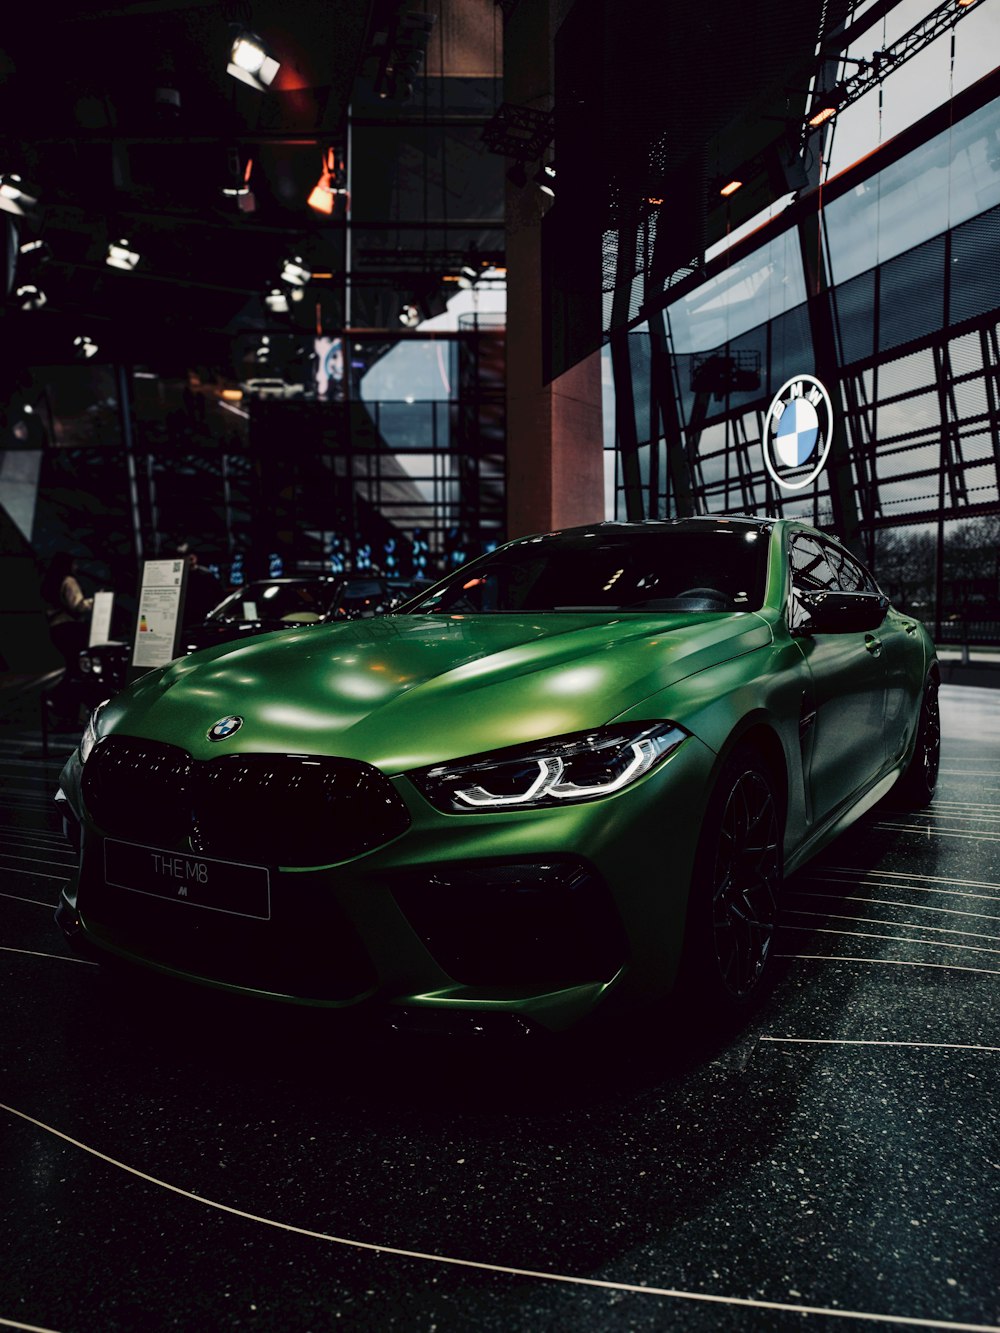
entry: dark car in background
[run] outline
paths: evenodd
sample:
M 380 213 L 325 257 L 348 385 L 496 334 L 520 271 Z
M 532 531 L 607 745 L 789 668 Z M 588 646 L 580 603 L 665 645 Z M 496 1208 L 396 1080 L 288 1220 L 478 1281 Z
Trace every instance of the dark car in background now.
M 187 626 L 182 633 L 179 653 L 183 654 L 264 633 L 376 615 L 391 611 L 428 584 L 426 580 L 406 580 L 366 574 L 329 576 L 293 576 L 256 580 L 245 583 L 225 597 L 200 624 Z M 131 648 L 130 642 L 116 641 L 82 650 L 79 662 L 85 704 L 91 707 L 123 688 L 127 680 Z

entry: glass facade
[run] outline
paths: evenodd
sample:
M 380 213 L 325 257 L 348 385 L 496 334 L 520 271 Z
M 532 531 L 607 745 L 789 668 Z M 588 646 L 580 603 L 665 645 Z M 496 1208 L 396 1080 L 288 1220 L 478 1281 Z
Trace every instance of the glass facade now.
M 805 517 L 821 526 L 837 526 L 896 596 L 934 622 L 942 639 L 975 611 L 1000 615 L 997 557 L 1000 513 L 1000 104 L 995 98 L 893 152 L 873 155 L 832 182 L 826 200 L 818 191 L 759 231 L 758 239 L 717 260 L 707 280 L 691 286 L 625 335 L 629 357 L 612 356 L 620 398 L 625 365 L 630 368 L 632 415 L 617 419 L 614 515 L 633 517 L 731 511 Z M 836 423 L 830 459 L 812 484 L 796 491 L 778 486 L 764 464 L 764 438 L 770 401 L 783 384 L 796 375 L 817 375 L 827 387 Z
M 0 503 L 15 510 L 22 538 L 46 559 L 56 550 L 75 550 L 86 578 L 124 592 L 134 587 L 136 562 L 170 553 L 186 539 L 224 584 L 285 573 L 374 569 L 408 578 L 440 574 L 499 543 L 505 532 L 505 341 L 502 323 L 469 326 L 423 339 L 416 334 L 386 353 L 359 340 L 322 393 L 310 379 L 308 345 L 301 345 L 303 379 L 295 385 L 253 365 L 239 386 L 193 373 L 174 378 L 101 365 L 38 367 L 31 374 L 18 449 L 0 452 Z M 35 463 L 28 487 L 23 457 Z M 406 365 L 393 364 L 400 350 Z

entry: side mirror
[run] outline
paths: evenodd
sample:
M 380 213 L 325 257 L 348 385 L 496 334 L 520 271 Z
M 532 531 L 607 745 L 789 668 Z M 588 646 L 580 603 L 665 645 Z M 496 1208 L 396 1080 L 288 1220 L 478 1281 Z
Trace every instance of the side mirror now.
M 799 612 L 792 628 L 792 634 L 805 635 L 820 633 L 845 633 L 874 630 L 882 624 L 889 606 L 888 599 L 876 593 L 861 592 L 855 593 L 823 592 L 796 592 L 795 597 Z

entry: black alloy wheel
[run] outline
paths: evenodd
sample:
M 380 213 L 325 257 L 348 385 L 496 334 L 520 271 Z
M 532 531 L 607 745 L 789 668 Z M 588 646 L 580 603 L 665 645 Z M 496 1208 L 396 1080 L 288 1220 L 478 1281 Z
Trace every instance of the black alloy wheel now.
M 714 958 L 723 992 L 739 1005 L 749 1000 L 758 989 L 770 955 L 776 925 L 781 878 L 781 840 L 777 807 L 768 777 L 756 764 L 746 762 L 735 767 L 726 781 L 724 802 L 719 823 L 711 889 L 711 927 Z
M 909 808 L 922 808 L 930 803 L 935 793 L 939 774 L 941 734 L 938 679 L 932 674 L 926 681 L 922 699 L 914 751 L 908 766 L 897 784 L 896 795 L 899 802 Z
M 697 1008 L 685 1010 L 711 1023 L 741 1018 L 763 993 L 770 970 L 783 876 L 784 814 L 778 786 L 769 764 L 755 747 L 741 743 L 725 761 L 708 802 L 695 860 L 687 911 L 684 944 L 675 986 L 676 995 Z

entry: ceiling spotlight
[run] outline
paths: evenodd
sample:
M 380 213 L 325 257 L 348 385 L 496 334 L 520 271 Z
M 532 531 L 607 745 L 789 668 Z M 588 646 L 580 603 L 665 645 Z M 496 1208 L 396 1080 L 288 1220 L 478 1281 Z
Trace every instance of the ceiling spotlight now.
M 379 67 L 374 80 L 374 91 L 381 100 L 394 100 L 402 104 L 409 102 L 413 95 L 415 83 L 424 62 L 430 34 L 436 20 L 435 15 L 421 12 L 402 12 L 408 7 L 397 4 L 388 7 L 398 12 L 388 23 L 380 53 Z
M 281 281 L 296 287 L 302 287 L 310 281 L 312 275 L 310 270 L 304 266 L 301 257 L 296 256 L 285 261 L 280 275 Z
M 38 200 L 27 192 L 21 177 L 16 174 L 0 174 L 0 209 L 18 216 L 23 216 L 37 205 Z
M 267 308 L 273 313 L 287 313 L 289 309 L 289 303 L 286 293 L 277 287 L 272 287 L 264 298 L 264 302 Z
M 269 55 L 260 38 L 248 31 L 242 31 L 237 34 L 231 49 L 227 72 L 257 90 L 264 91 L 270 86 L 280 66 L 279 62 Z
M 842 83 L 817 94 L 807 118 L 807 124 L 812 128 L 817 128 L 836 115 L 846 98 L 846 87 Z
M 349 193 L 346 187 L 346 177 L 343 161 L 338 158 L 335 150 L 331 147 L 325 154 L 321 176 L 308 197 L 308 205 L 316 211 L 328 215 L 333 213 L 337 196 L 347 198 Z
M 556 170 L 552 164 L 542 164 L 532 178 L 534 182 L 542 192 L 551 197 L 555 196 L 555 186 Z
M 29 257 L 33 263 L 41 263 L 51 258 L 52 252 L 47 242 L 41 239 L 35 239 L 24 243 L 19 246 L 19 255 Z
M 245 165 L 241 165 L 241 158 L 238 150 L 231 150 L 229 154 L 229 168 L 231 184 L 222 188 L 222 194 L 227 197 L 236 199 L 240 210 L 246 212 L 255 212 L 255 199 L 250 189 L 250 178 L 253 167 L 253 159 L 248 156 Z
M 15 290 L 15 298 L 23 311 L 30 311 L 40 309 L 46 304 L 47 298 L 44 292 L 34 284 L 26 284 Z
M 73 345 L 76 355 L 83 359 L 90 359 L 98 352 L 98 345 L 87 335 L 81 335 L 74 338 Z
M 405 327 L 410 328 L 416 327 L 420 321 L 420 314 L 418 308 L 412 304 L 406 304 L 402 308 L 399 314 L 399 320 Z
M 139 253 L 130 249 L 128 241 L 123 239 L 117 242 L 109 243 L 105 263 L 111 267 L 126 271 L 132 271 L 137 265 L 140 258 Z
M 258 363 L 267 362 L 271 354 L 270 340 L 267 334 L 262 335 L 260 344 L 255 351 L 254 356 Z
M 743 182 L 737 179 L 733 179 L 721 187 L 719 193 L 724 197 L 729 197 L 742 188 Z

